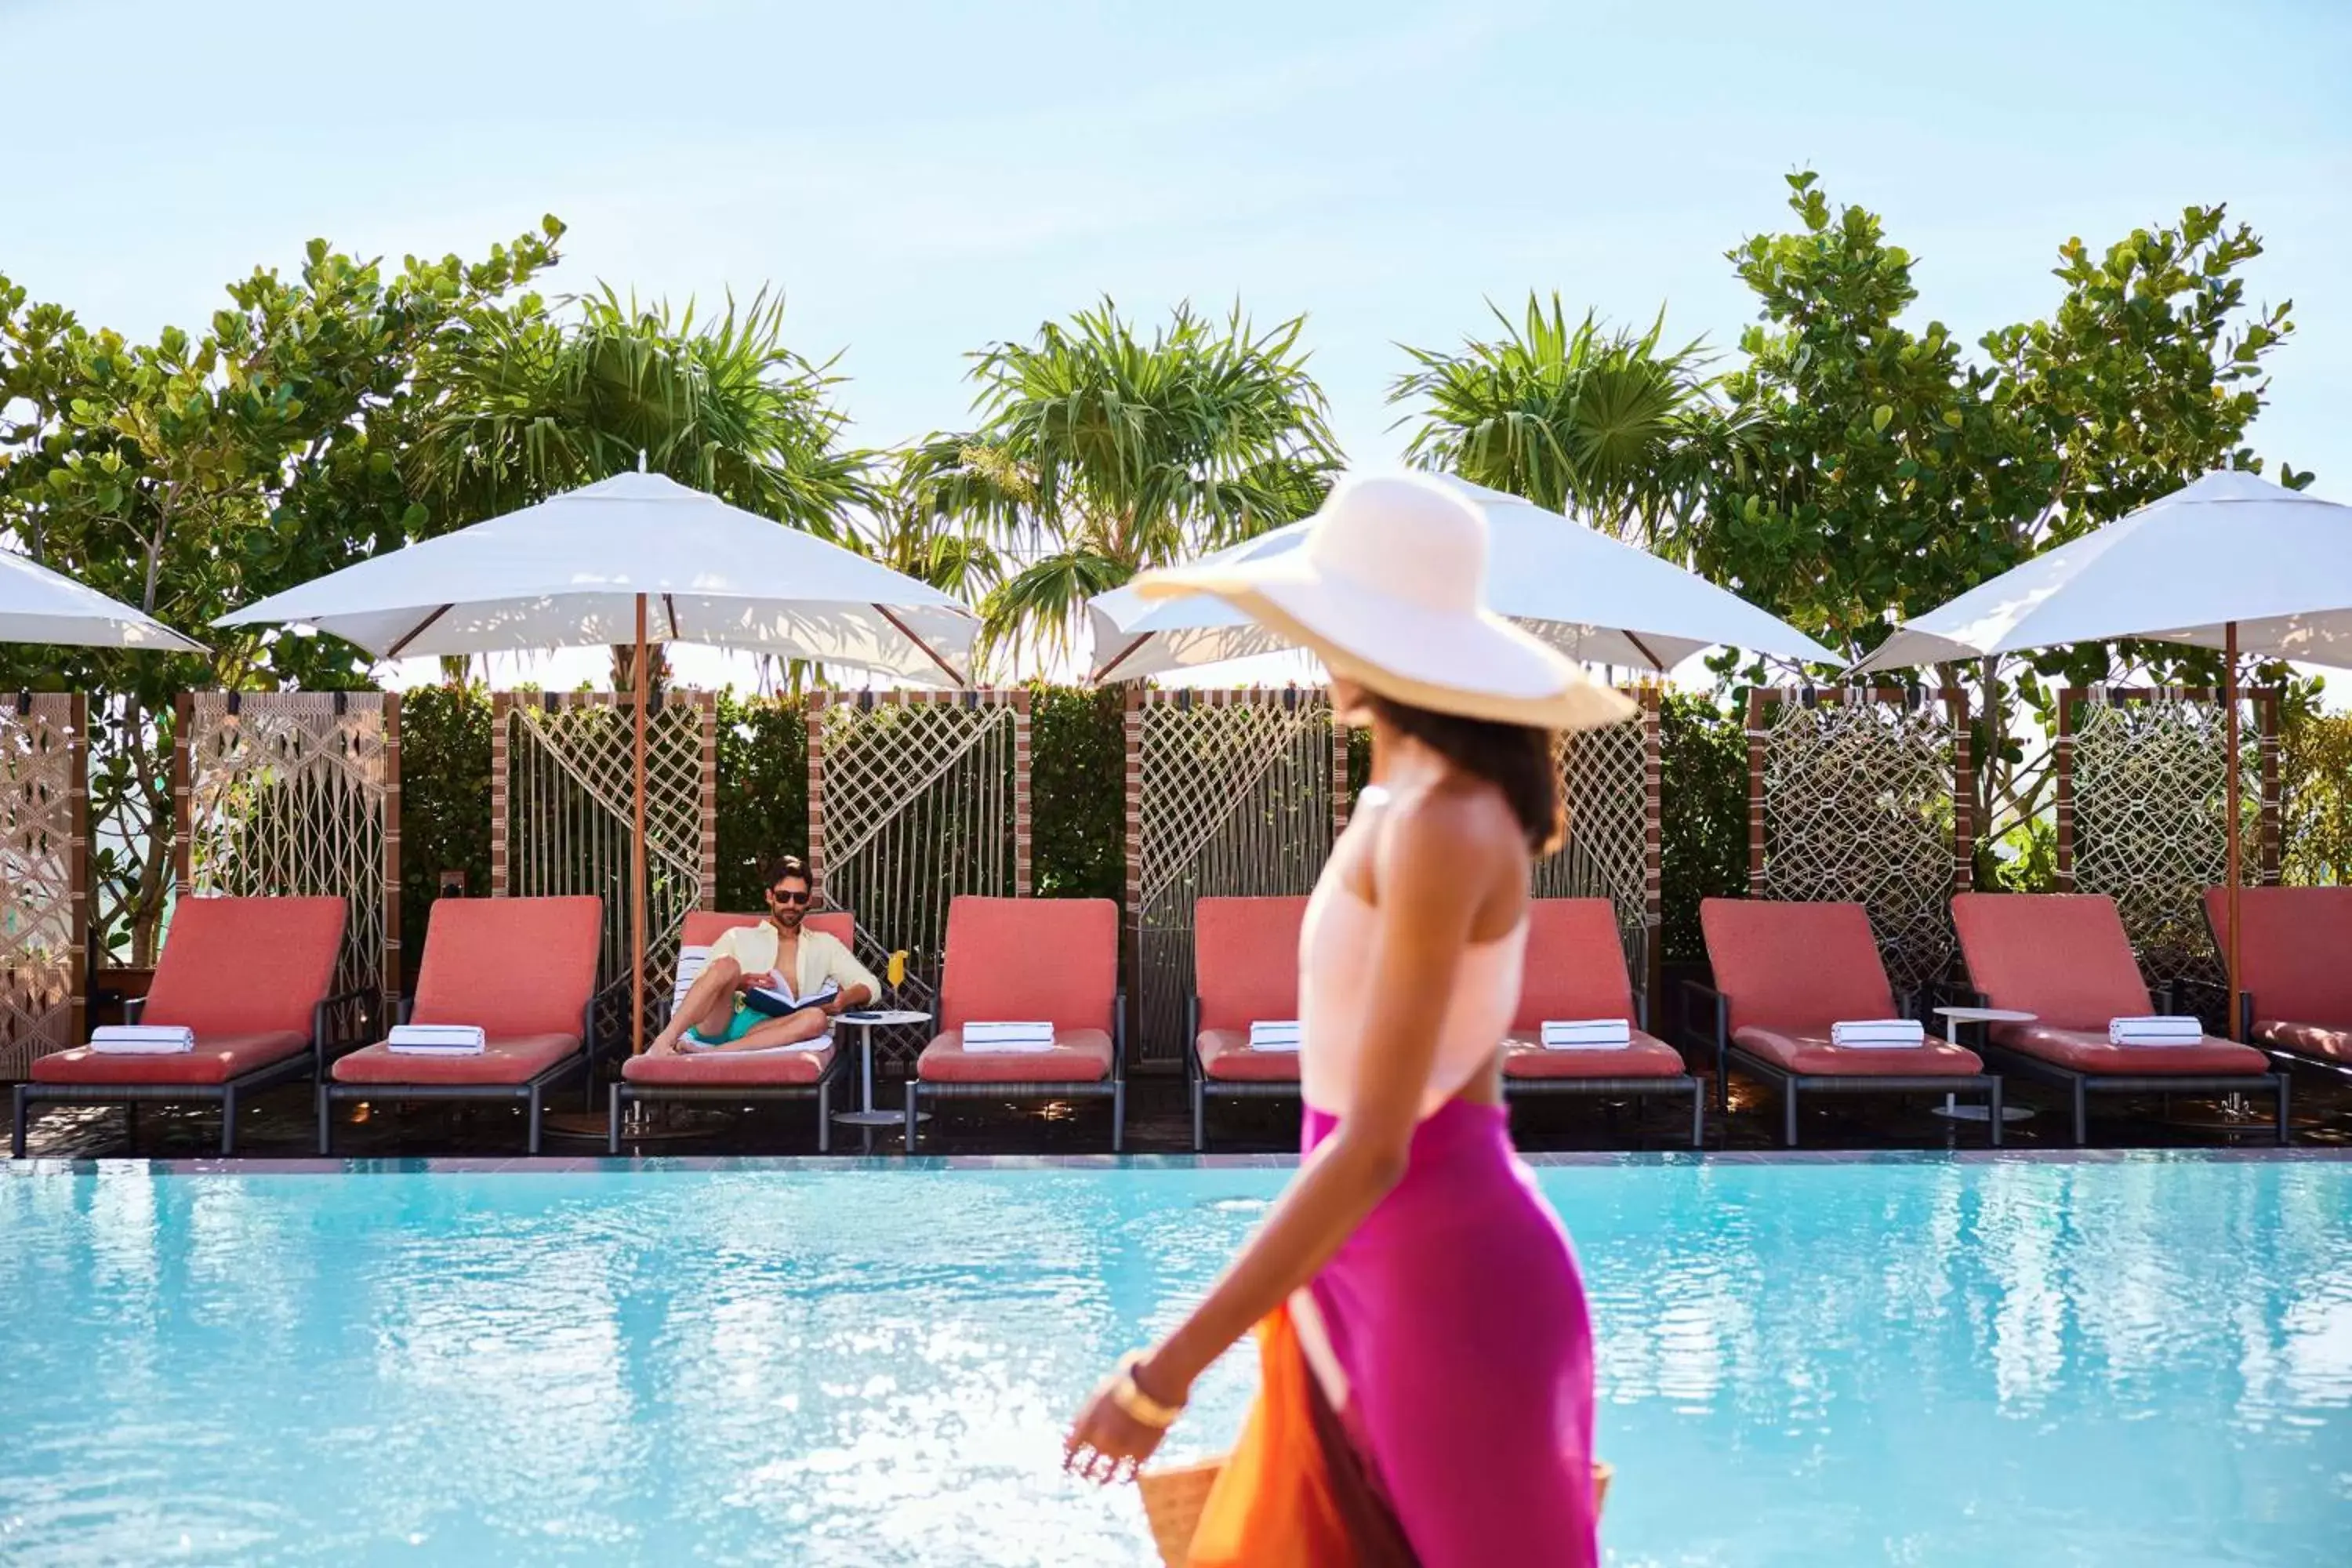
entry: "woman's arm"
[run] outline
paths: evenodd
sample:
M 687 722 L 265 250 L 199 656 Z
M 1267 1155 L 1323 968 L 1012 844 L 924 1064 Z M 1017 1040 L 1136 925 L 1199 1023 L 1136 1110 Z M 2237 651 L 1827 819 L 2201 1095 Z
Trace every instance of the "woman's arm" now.
M 1353 1093 L 1335 1133 L 1307 1162 L 1217 1284 L 1178 1328 L 1134 1369 L 1138 1389 L 1163 1405 L 1181 1405 L 1208 1365 L 1320 1269 L 1402 1176 L 1458 963 L 1484 896 L 1490 836 L 1482 831 L 1480 801 L 1436 793 L 1389 809 L 1373 858 L 1379 899 L 1370 959 L 1371 990 Z M 1130 1418 L 1105 1393 L 1091 1402 L 1069 1436 L 1068 1455 L 1091 1448 L 1085 1473 L 1107 1480 L 1123 1461 L 1139 1464 L 1157 1445 L 1160 1433 Z

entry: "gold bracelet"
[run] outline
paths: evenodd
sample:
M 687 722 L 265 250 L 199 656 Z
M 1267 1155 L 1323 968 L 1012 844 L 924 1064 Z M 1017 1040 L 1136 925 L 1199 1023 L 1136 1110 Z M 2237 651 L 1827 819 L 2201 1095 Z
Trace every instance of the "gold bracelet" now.
M 1113 1403 L 1132 1420 L 1157 1430 L 1165 1430 L 1172 1425 L 1185 1408 L 1181 1403 L 1172 1405 L 1163 1404 L 1145 1393 L 1134 1379 L 1134 1370 L 1144 1360 L 1143 1352 L 1130 1352 L 1118 1362 L 1117 1375 L 1109 1388 Z

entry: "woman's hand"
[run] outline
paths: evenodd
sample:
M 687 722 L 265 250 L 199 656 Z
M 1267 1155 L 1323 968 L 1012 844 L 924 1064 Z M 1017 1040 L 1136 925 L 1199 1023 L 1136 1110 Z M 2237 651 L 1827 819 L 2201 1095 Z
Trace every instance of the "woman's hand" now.
M 1077 1416 L 1065 1444 L 1065 1469 L 1098 1484 L 1132 1479 L 1139 1468 L 1157 1450 L 1166 1430 L 1139 1422 L 1121 1409 L 1113 1395 L 1113 1384 L 1108 1381 L 1094 1393 Z

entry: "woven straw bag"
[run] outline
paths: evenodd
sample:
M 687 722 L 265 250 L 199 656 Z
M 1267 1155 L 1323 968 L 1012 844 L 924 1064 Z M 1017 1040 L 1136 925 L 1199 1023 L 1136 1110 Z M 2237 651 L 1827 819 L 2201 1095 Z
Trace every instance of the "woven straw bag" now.
M 1202 1511 L 1227 1460 L 1223 1455 L 1191 1464 L 1139 1472 L 1136 1479 L 1156 1546 L 1165 1568 L 1186 1568 L 1192 1544 Z M 1614 1470 L 1606 1463 L 1596 1461 L 1593 1466 L 1596 1516 L 1603 1508 Z

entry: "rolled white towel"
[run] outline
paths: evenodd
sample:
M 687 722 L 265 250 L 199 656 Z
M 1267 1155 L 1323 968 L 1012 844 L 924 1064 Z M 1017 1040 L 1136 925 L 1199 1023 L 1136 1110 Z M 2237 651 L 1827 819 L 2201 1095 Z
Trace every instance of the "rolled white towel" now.
M 1300 1023 L 1296 1020 L 1255 1021 L 1250 1025 L 1249 1046 L 1252 1050 L 1296 1053 L 1299 1050 L 1302 1037 Z
M 1887 1049 L 1922 1047 L 1925 1043 L 1925 1029 L 1917 1021 L 1907 1018 L 1833 1022 L 1831 1032 L 1832 1045 L 1843 1048 Z
M 708 963 L 711 950 L 708 944 L 681 947 L 677 963 L 673 1005 L 682 1002 Z
M 2121 1047 L 2167 1047 L 2200 1044 L 2205 1037 L 2201 1021 L 2194 1016 L 2149 1016 L 2111 1018 L 2108 1029 L 2109 1043 Z
M 1051 1023 L 1033 1021 L 1011 1022 L 969 1022 L 962 1026 L 961 1035 L 964 1050 L 976 1054 L 1036 1054 L 1052 1050 L 1054 1044 L 1054 1030 Z
M 102 1026 L 91 1032 L 90 1049 L 99 1054 L 179 1054 L 193 1051 L 195 1037 L 192 1028 L 182 1026 L 149 1025 Z
M 1587 1049 L 1622 1049 L 1630 1047 L 1630 1026 L 1622 1018 L 1586 1020 L 1545 1020 L 1540 1026 L 1540 1045 L 1549 1050 Z
M 410 1025 L 395 1026 L 387 1035 L 387 1047 L 392 1053 L 443 1056 L 484 1054 L 486 1047 L 485 1032 L 479 1026 L 457 1025 Z

